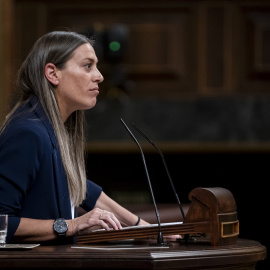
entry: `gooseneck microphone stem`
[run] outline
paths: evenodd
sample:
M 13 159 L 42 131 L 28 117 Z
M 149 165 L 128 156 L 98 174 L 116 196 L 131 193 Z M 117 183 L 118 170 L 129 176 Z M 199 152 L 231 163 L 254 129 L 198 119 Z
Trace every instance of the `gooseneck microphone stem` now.
M 159 228 L 159 231 L 157 239 L 157 244 L 162 245 L 164 245 L 162 232 L 161 229 L 161 225 L 160 218 L 156 203 L 152 187 L 148 171 L 146 163 L 144 154 L 142 149 L 139 143 L 128 127 L 125 123 L 121 117 L 120 119 L 121 121 L 124 126 L 130 135 L 137 145 L 141 153 L 141 158 L 142 156 L 143 163 L 145 170 L 151 194 L 154 206 L 156 215 Z
M 185 219 L 185 215 L 183 210 L 182 205 L 179 198 L 175 188 L 170 174 L 168 168 L 163 154 L 159 148 L 155 145 L 153 141 L 146 136 L 136 125 L 132 123 L 132 124 L 137 131 L 155 148 L 157 150 L 161 157 L 163 162 L 164 168 L 165 166 L 166 172 L 168 177 L 175 196 L 177 202 L 179 206 L 183 219 L 184 221 Z

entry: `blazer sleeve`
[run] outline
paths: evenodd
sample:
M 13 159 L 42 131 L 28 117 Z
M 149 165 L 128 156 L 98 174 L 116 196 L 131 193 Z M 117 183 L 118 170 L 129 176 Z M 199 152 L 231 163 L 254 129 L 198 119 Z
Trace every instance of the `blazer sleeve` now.
M 102 191 L 102 189 L 100 186 L 89 180 L 87 180 L 87 189 L 86 198 L 83 202 L 81 206 L 84 210 L 89 211 L 91 211 L 95 206 L 96 202 L 98 199 Z
M 21 203 L 31 185 L 35 179 L 38 172 L 40 164 L 42 160 L 44 146 L 42 137 L 39 128 L 21 126 L 17 126 L 10 129 L 6 130 L 1 134 L 0 141 L 0 213 L 9 215 L 8 224 L 7 242 L 9 242 L 18 228 L 20 221 L 18 214 L 21 208 Z

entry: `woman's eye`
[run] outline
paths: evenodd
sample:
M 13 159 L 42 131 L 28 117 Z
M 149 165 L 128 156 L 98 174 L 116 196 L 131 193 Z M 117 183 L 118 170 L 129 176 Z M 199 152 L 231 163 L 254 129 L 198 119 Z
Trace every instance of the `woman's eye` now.
M 85 67 L 88 69 L 90 69 L 92 65 L 91 63 L 87 63 L 89 64 L 85 64 Z
M 89 70 L 95 68 L 96 67 L 97 69 L 97 65 L 94 63 L 88 63 L 84 65 L 85 69 Z

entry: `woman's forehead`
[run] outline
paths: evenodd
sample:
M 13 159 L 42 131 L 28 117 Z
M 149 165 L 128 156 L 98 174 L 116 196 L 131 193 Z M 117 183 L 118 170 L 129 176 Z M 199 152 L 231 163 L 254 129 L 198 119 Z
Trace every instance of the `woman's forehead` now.
M 80 61 L 80 60 L 89 59 L 89 60 L 97 62 L 97 58 L 94 50 L 91 44 L 89 43 L 85 43 L 78 47 L 74 52 L 71 58 L 72 59 Z

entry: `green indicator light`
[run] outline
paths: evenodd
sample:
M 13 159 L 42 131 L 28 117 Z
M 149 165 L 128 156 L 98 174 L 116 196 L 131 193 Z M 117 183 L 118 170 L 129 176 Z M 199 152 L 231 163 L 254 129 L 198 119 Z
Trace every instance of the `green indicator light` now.
M 119 50 L 121 46 L 119 42 L 116 41 L 112 41 L 109 45 L 110 50 L 114 51 L 118 51 Z

